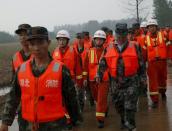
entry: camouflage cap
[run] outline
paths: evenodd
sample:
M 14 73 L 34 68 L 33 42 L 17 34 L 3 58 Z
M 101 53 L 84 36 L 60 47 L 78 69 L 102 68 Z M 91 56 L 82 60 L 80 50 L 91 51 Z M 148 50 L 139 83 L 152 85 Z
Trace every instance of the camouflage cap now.
M 83 39 L 84 37 L 84 33 L 80 32 L 82 33 L 77 33 L 76 36 L 77 39 Z
M 116 35 L 125 35 L 125 37 L 128 33 L 128 31 L 127 24 L 125 23 L 118 23 L 117 22 L 115 31 Z
M 44 27 L 37 26 L 35 27 L 30 28 L 27 32 L 28 37 L 27 40 L 36 39 L 48 39 L 48 30 Z
M 84 31 L 82 32 L 85 36 L 89 36 L 89 32 L 88 31 Z
M 105 33 L 109 31 L 109 28 L 104 26 L 104 27 L 101 28 L 101 31 L 102 29 Z
M 139 29 L 140 27 L 140 23 L 133 23 L 132 26 L 133 29 Z
M 22 30 L 23 31 L 26 31 L 30 28 L 32 27 L 28 24 L 21 24 L 17 27 L 19 28 L 15 31 L 16 34 L 20 34 Z

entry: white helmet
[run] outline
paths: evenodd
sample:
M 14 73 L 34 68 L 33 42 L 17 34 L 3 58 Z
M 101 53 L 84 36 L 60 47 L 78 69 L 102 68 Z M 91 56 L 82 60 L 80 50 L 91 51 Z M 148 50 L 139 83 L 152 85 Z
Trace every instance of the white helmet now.
M 156 20 L 157 19 L 150 19 L 149 21 L 148 19 L 147 26 L 154 25 L 158 26 L 158 24 Z
M 68 31 L 64 30 L 61 30 L 57 33 L 56 38 L 60 38 L 61 37 L 70 39 L 70 36 Z
M 101 38 L 106 39 L 106 33 L 105 32 L 101 30 L 97 30 L 94 34 L 94 38 Z
M 145 21 L 143 21 L 140 26 L 140 27 L 144 27 L 142 28 L 147 27 L 147 22 Z

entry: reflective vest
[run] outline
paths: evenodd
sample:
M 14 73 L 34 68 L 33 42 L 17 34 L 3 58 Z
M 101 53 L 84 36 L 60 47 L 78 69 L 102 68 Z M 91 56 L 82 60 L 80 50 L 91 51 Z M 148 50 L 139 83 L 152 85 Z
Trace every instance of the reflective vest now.
M 39 77 L 35 77 L 32 72 L 30 61 L 26 61 L 28 62 L 23 63 L 20 68 L 18 74 L 18 78 L 19 84 L 21 88 L 21 93 L 22 113 L 22 117 L 28 121 L 33 122 L 47 122 L 57 120 L 64 117 L 65 114 L 63 105 L 62 104 L 62 65 L 60 62 L 52 61 L 49 65 L 44 73 Z
M 17 53 L 16 51 L 16 53 L 13 57 L 12 63 L 13 65 L 14 70 L 16 71 L 20 65 L 24 62 L 21 54 L 19 50 Z
M 120 54 L 118 52 L 116 48 L 112 46 L 111 48 L 109 47 L 107 52 L 105 56 L 107 64 L 109 69 L 109 73 L 110 73 L 112 77 L 116 78 L 117 76 L 117 65 L 118 59 L 122 57 L 124 64 L 124 76 L 126 76 L 126 77 L 135 75 L 137 72 L 139 67 L 138 60 L 138 56 L 136 51 L 135 44 L 132 42 L 130 42 L 127 48 Z
M 167 57 L 166 45 L 164 39 L 164 35 L 163 37 L 162 32 L 158 32 L 157 39 L 156 37 L 155 41 L 152 40 L 154 39 L 149 36 L 151 35 L 147 35 L 146 38 L 147 49 L 148 55 L 148 61 L 152 61 L 157 59 L 156 58 L 162 59 L 166 59 Z
M 98 69 L 99 61 L 97 57 L 96 48 L 91 48 L 88 55 L 89 59 L 89 68 L 88 66 L 89 70 L 89 80 L 91 81 L 95 81 L 95 79 Z M 104 74 L 103 79 L 103 81 L 108 81 L 108 74 L 107 70 Z M 103 53 L 102 56 L 103 58 Z M 101 60 L 101 57 L 100 58 Z
M 56 47 L 55 52 L 54 50 L 52 57 L 53 55 L 53 59 L 57 60 L 65 64 L 68 69 L 69 69 L 72 76 L 76 75 L 75 74 L 74 71 L 75 73 L 74 69 L 75 71 L 75 53 L 73 47 L 70 47 L 68 46 L 66 51 L 63 55 L 61 52 L 58 47 L 57 49 Z

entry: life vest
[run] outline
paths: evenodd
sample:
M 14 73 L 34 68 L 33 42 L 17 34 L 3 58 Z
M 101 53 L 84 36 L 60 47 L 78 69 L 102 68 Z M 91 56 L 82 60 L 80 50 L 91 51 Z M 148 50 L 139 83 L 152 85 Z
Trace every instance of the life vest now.
M 158 32 L 157 38 L 156 38 L 154 43 L 153 39 L 149 36 L 151 35 L 147 35 L 146 38 L 147 49 L 148 55 L 147 54 L 148 58 L 148 61 L 152 61 L 157 59 L 156 58 L 162 59 L 166 59 L 167 57 L 167 52 L 166 45 L 164 40 L 164 36 L 163 36 L 162 32 Z
M 75 53 L 73 47 L 70 47 L 68 46 L 66 51 L 63 55 L 60 51 L 59 48 L 56 48 L 55 51 L 54 50 L 52 57 L 53 55 L 53 59 L 57 60 L 65 64 L 68 69 L 69 69 L 72 76 L 76 75 L 75 74 L 74 71 L 75 73 L 74 69 L 75 71 Z
M 96 50 L 96 48 L 91 48 L 88 55 L 89 59 L 89 80 L 91 81 L 95 81 L 95 79 L 98 69 L 99 62 L 100 60 L 98 60 Z M 104 74 L 103 79 L 103 81 L 108 81 L 108 74 L 107 70 Z M 103 53 L 102 56 L 103 58 Z M 101 59 L 101 57 L 99 58 Z
M 39 77 L 35 77 L 32 72 L 30 61 L 28 61 L 22 64 L 19 70 L 18 75 L 18 79 L 21 89 L 22 117 L 28 121 L 33 122 L 47 122 L 57 120 L 64 117 L 65 114 L 64 109 L 62 102 L 62 63 L 58 62 L 57 62 L 53 60 L 48 66 L 45 72 Z
M 120 54 L 119 54 L 117 50 L 113 45 L 111 48 L 109 47 L 107 52 L 105 56 L 106 60 L 109 70 L 111 76 L 115 78 L 117 77 L 117 66 L 118 62 L 117 64 L 119 58 L 122 57 L 124 64 L 124 76 L 126 76 L 126 77 L 135 75 L 137 72 L 139 67 L 138 60 L 138 56 L 136 51 L 135 44 L 132 42 L 130 42 L 127 48 Z
M 17 51 L 13 57 L 12 63 L 13 65 L 14 70 L 16 71 L 18 68 L 24 61 L 20 52 L 19 50 L 18 53 Z

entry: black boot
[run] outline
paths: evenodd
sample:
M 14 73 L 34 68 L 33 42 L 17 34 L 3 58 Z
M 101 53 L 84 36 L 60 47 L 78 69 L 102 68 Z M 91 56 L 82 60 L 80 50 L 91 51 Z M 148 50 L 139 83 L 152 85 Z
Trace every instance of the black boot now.
M 121 126 L 120 124 L 120 129 L 123 129 L 121 130 L 128 128 L 125 126 L 125 122 L 122 118 L 121 120 L 121 124 L 120 122 Z
M 152 107 L 153 108 L 157 108 L 158 106 L 158 102 L 152 102 L 151 108 Z
M 129 131 L 131 131 L 135 129 L 136 128 L 135 117 L 135 111 L 131 110 L 127 110 L 126 113 L 126 118 L 125 125 Z
M 99 120 L 98 123 L 98 128 L 104 128 L 104 121 Z

